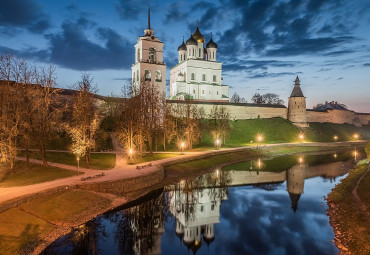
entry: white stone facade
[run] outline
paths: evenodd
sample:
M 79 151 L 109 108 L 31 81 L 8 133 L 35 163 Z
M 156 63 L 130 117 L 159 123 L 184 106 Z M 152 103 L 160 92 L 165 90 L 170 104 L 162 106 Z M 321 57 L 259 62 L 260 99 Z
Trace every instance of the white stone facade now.
M 223 85 L 222 82 L 222 63 L 216 62 L 217 56 L 217 44 L 213 42 L 212 37 L 206 46 L 206 51 L 204 48 L 204 36 L 199 31 L 198 27 L 194 34 L 192 34 L 190 38 L 178 48 L 178 64 L 170 69 L 170 99 L 177 100 L 183 100 L 189 97 L 191 100 L 212 101 L 229 101 L 229 86 Z

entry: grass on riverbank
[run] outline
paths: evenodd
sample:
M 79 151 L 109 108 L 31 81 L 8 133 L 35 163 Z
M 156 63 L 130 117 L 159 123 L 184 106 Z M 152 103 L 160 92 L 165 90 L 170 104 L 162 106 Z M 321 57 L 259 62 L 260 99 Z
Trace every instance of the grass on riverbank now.
M 369 254 L 370 250 L 370 221 L 368 217 L 363 214 L 358 203 L 353 196 L 352 191 L 355 187 L 357 182 L 361 176 L 367 169 L 367 164 L 358 165 L 354 170 L 352 170 L 349 174 L 341 183 L 336 186 L 328 196 L 328 203 L 330 207 L 329 214 L 334 231 L 343 246 L 349 250 L 353 254 Z M 357 191 L 362 202 L 367 205 L 367 211 L 370 210 L 369 204 L 370 190 L 370 174 L 367 174 L 360 184 Z
M 51 222 L 60 226 L 67 224 L 76 225 L 76 219 L 80 225 L 82 220 L 87 221 L 90 216 L 102 209 L 107 208 L 110 204 L 110 200 L 92 192 L 81 190 L 70 190 L 61 193 L 50 195 L 46 197 L 38 198 L 25 203 L 19 206 L 0 213 L 0 254 L 4 255 L 23 254 L 30 254 L 43 240 L 48 235 L 57 228 Z
M 90 169 L 105 170 L 114 168 L 115 164 L 116 158 L 115 154 L 101 153 L 92 153 L 90 160 Z M 46 159 L 50 162 L 64 164 L 68 165 L 77 166 L 76 158 L 73 154 L 66 152 L 47 152 Z M 30 152 L 30 158 L 41 160 L 39 153 L 35 152 Z M 80 167 L 87 168 L 86 162 L 84 157 L 80 161 Z M 25 157 L 25 152 L 20 150 L 19 156 Z
M 38 164 L 34 164 L 30 163 L 30 169 L 26 169 L 26 163 L 22 161 L 16 161 L 16 168 L 14 173 L 10 173 L 8 170 L 0 182 L 0 188 L 19 186 L 23 186 L 28 185 L 50 181 L 58 179 L 65 178 L 77 175 L 76 171 L 67 170 L 55 167 L 50 166 L 47 168 L 42 165 Z M 3 170 L 4 172 L 7 170 Z

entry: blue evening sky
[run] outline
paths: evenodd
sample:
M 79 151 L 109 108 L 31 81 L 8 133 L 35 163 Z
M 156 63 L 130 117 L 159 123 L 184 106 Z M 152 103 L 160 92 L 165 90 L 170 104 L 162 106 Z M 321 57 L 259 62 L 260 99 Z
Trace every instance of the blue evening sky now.
M 151 0 L 151 24 L 156 36 L 164 42 L 164 60 L 167 64 L 167 79 L 169 79 L 169 68 L 177 63 L 177 47 L 181 44 L 183 35 L 187 39 L 194 30 L 198 19 L 200 30 L 208 41 L 212 32 L 214 41 L 218 44 L 218 61 L 223 62 L 223 82 L 230 86 L 230 97 L 235 91 L 249 101 L 254 93 L 276 93 L 287 102 L 296 74 L 300 77 L 308 108 L 318 103 L 335 100 L 348 105 L 350 109 L 370 113 L 370 1 L 366 0 L 347 1 L 343 0 L 231 0 L 169 1 Z M 57 66 L 58 87 L 69 87 L 80 78 L 81 72 L 86 71 L 92 74 L 100 94 L 107 95 L 113 94 L 120 95 L 123 84 L 132 78 L 130 68 L 134 61 L 134 44 L 147 25 L 147 0 L 0 0 L 0 54 L 8 52 L 28 59 L 37 64 L 53 64 Z

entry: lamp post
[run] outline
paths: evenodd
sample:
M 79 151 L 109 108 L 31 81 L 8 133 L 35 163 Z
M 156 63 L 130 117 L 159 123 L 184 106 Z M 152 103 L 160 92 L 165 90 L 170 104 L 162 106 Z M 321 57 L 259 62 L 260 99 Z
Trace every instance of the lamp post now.
M 262 135 L 258 135 L 257 138 L 257 142 L 258 140 L 259 146 L 260 146 L 263 139 L 263 136 Z
M 181 142 L 181 148 L 182 156 L 184 153 L 184 149 L 185 143 L 183 142 Z
M 300 133 L 299 138 L 301 142 L 302 143 L 304 139 L 304 135 L 302 133 L 301 135 Z
M 217 138 L 216 141 L 216 147 L 219 148 L 221 147 L 221 143 L 220 139 Z
M 359 136 L 358 134 L 354 134 L 354 139 L 357 140 L 358 140 Z
M 77 158 L 77 171 L 79 175 L 79 165 L 80 157 L 77 156 L 76 160 Z

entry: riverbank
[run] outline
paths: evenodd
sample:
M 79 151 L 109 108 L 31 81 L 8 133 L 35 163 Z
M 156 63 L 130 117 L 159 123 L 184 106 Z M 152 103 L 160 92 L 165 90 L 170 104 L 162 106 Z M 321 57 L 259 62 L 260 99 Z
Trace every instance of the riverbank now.
M 328 196 L 327 201 L 329 206 L 328 213 L 330 218 L 330 222 L 334 230 L 336 246 L 340 249 L 340 254 L 370 254 L 370 186 L 368 185 L 370 182 L 370 164 L 364 161 L 362 163 L 358 164 L 340 184 L 336 186 Z
M 5 252 L 1 250 L 2 254 L 27 254 L 33 250 L 35 255 L 59 236 L 69 232 L 71 228 L 79 225 L 111 209 L 138 198 L 153 190 L 191 176 L 196 176 L 214 169 L 214 167 L 238 161 L 252 160 L 264 156 L 277 156 L 298 153 L 328 150 L 347 149 L 365 144 L 356 142 L 354 143 L 297 144 L 269 145 L 257 148 L 249 147 L 220 150 L 184 155 L 173 158 L 154 161 L 152 166 L 137 170 L 135 166 L 128 166 L 132 174 L 122 172 L 123 169 L 107 170 L 107 175 L 98 179 L 85 182 L 83 186 L 76 178 L 73 185 L 63 186 L 64 190 L 60 189 L 55 192 L 51 192 L 41 197 L 36 197 L 15 203 L 13 209 L 9 209 L 0 213 L 0 226 L 3 222 L 3 228 L 0 228 L 0 247 L 13 247 Z M 165 178 L 158 176 L 163 180 L 150 183 L 145 177 L 162 165 L 166 165 Z M 72 213 L 68 208 L 70 192 L 77 192 L 85 198 L 83 203 L 74 202 L 74 206 L 80 208 Z M 128 178 L 133 178 L 133 183 L 138 182 L 139 189 L 133 190 L 125 190 L 125 187 L 133 187 L 132 183 L 116 184 L 123 188 L 118 192 L 113 191 L 115 182 L 124 181 Z M 62 213 L 57 220 L 52 214 L 46 212 L 53 209 L 53 201 L 59 201 L 54 205 Z M 39 204 L 49 204 L 50 206 L 40 207 L 36 210 L 32 209 Z M 89 200 L 90 195 L 98 200 L 102 199 L 102 203 L 96 203 L 95 199 Z M 9 237 L 9 229 L 14 230 Z M 11 215 L 20 215 L 16 218 L 12 218 Z M 198 162 L 203 159 L 203 163 Z M 30 230 L 37 230 L 36 232 Z

